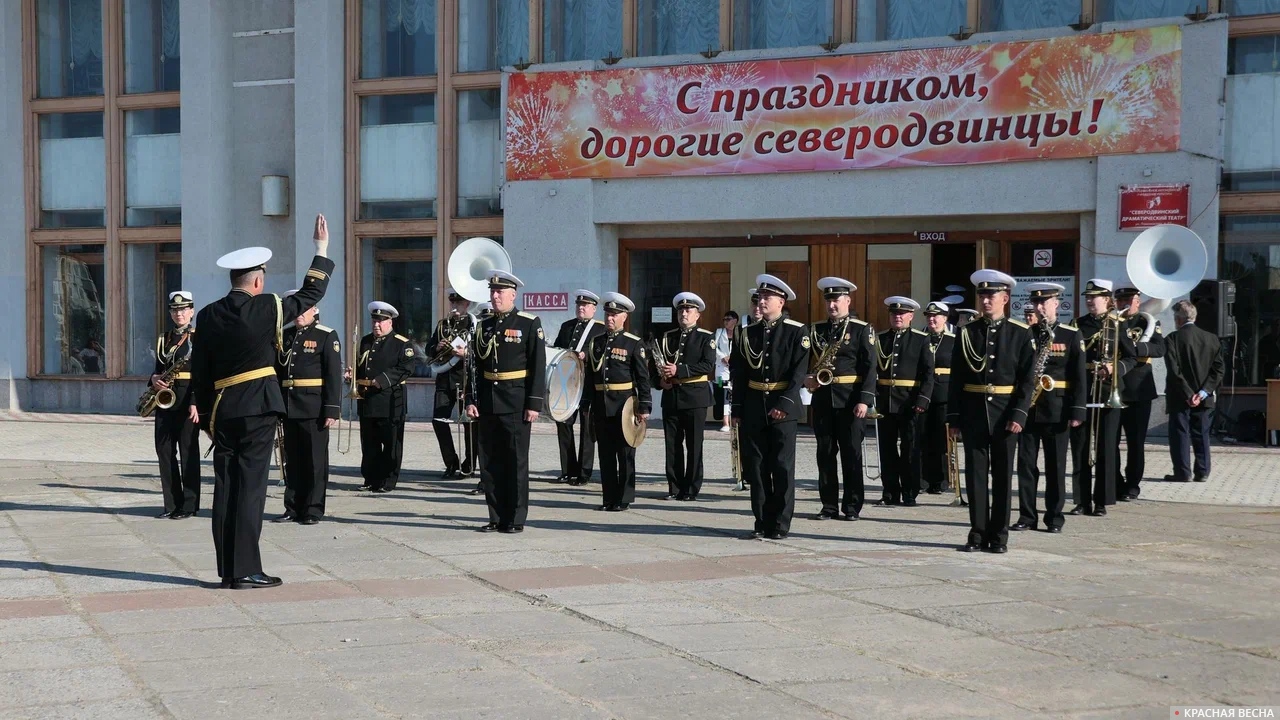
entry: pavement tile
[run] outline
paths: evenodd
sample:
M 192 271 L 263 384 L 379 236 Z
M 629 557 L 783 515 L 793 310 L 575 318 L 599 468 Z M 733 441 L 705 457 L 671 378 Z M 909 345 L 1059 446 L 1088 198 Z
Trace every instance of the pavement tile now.
M 1010 601 L 999 603 L 968 606 L 923 608 L 913 613 L 921 617 L 962 629 L 982 634 L 1003 634 L 1023 632 L 1039 632 L 1115 624 L 1106 619 L 1060 608 L 1029 602 Z
M 272 628 L 285 642 L 302 651 L 310 651 L 338 649 L 352 645 L 363 647 L 441 640 L 448 639 L 449 635 L 419 619 L 406 617 L 294 624 Z
M 473 614 L 528 611 L 533 605 L 532 599 L 522 599 L 497 591 L 485 589 L 477 589 L 468 592 L 444 595 L 394 598 L 390 601 L 396 607 L 423 617 L 457 616 Z
M 812 644 L 798 647 L 701 652 L 699 656 L 715 664 L 764 684 L 853 680 L 890 679 L 903 676 L 904 672 L 899 668 L 861 654 L 849 648 L 826 644 Z
M 127 697 L 137 692 L 136 686 L 121 669 L 113 666 L 69 668 L 47 668 L 12 671 L 0 673 L 0 708 L 19 708 L 32 705 L 42 705 L 56 703 L 82 703 Z
M 1050 672 L 1043 669 L 1011 669 L 1002 665 L 999 672 L 982 671 L 968 674 L 954 681 L 979 693 L 1033 710 L 1062 714 L 1074 711 L 1098 710 L 1143 705 L 1165 704 L 1167 717 L 1169 702 L 1176 702 L 1169 686 L 1104 668 L 1078 665 L 1058 666 Z M 1052 682 L 1045 682 L 1046 676 L 1051 677 Z
M 368 579 L 355 581 L 354 585 L 362 592 L 368 595 L 383 598 L 433 597 L 480 591 L 482 587 L 473 581 L 459 577 L 444 577 L 442 578 L 416 579 Z
M 223 598 L 207 590 L 193 589 L 183 590 L 162 590 L 125 593 L 112 593 L 82 597 L 77 600 L 83 609 L 91 613 L 100 613 L 141 610 L 207 607 L 225 602 Z
M 1063 582 L 1057 579 L 1041 579 L 1030 580 L 1000 580 L 965 582 L 965 586 L 995 594 L 1007 596 L 1014 599 L 1044 602 L 1065 601 L 1083 601 L 1079 605 L 1088 605 L 1093 598 L 1111 597 L 1141 594 L 1136 590 L 1130 590 L 1120 586 L 1104 585 L 1081 580 L 1073 582 Z
M 936 580 L 892 569 L 871 567 L 858 567 L 827 570 L 789 573 L 778 575 L 779 579 L 819 589 L 830 590 L 862 590 L 919 585 L 939 584 Z
M 0 643 L 15 642 L 29 640 L 43 640 L 93 634 L 93 629 L 78 616 L 66 615 L 26 616 L 14 619 L 0 619 Z
M 347 679 L 409 675 L 416 676 L 441 673 L 498 669 L 502 664 L 498 659 L 465 646 L 444 641 L 430 641 L 391 645 L 376 645 L 364 646 L 357 642 L 344 644 L 335 649 L 309 653 L 308 659 L 336 677 Z
M 603 700 L 651 695 L 661 688 L 665 693 L 673 684 L 673 679 L 679 679 L 679 685 L 701 692 L 713 692 L 744 687 L 743 681 L 729 673 L 703 666 L 685 659 L 667 656 L 587 663 L 575 665 L 556 664 L 543 666 L 530 666 L 529 670 L 550 684 L 571 695 Z
M 779 624 L 784 628 L 789 628 L 816 638 L 858 648 L 902 642 L 903 638 L 924 641 L 943 642 L 961 638 L 974 637 L 973 633 L 938 623 L 899 613 L 882 613 L 870 615 L 856 615 L 813 620 L 791 621 Z
M 353 695 L 368 699 L 386 712 L 403 717 L 428 717 L 435 707 L 458 713 L 476 709 L 490 709 L 509 706 L 512 698 L 520 699 L 521 703 L 531 707 L 555 706 L 566 699 L 563 694 L 525 672 L 507 668 L 500 669 L 444 673 L 432 676 L 429 683 L 411 675 L 388 677 L 374 677 L 352 680 Z
M 702 580 L 733 577 L 752 574 L 748 571 L 735 568 L 729 565 L 703 559 L 691 559 L 680 561 L 642 563 L 623 565 L 613 565 L 601 567 L 603 571 L 629 579 L 644 582 L 672 582 Z
M 1280 616 L 1265 616 L 1166 623 L 1147 625 L 1148 629 L 1167 634 L 1231 648 L 1262 648 L 1274 645 L 1280 634 Z
M 146 701 L 137 698 L 100 702 L 87 702 L 67 704 L 32 706 L 21 708 L 0 708 L 0 720 L 161 720 L 168 717 Z
M 309 720 L 326 717 L 348 720 L 385 720 L 386 716 L 375 709 L 369 699 L 363 698 L 357 693 L 319 683 L 311 682 L 302 686 L 296 683 L 221 688 L 214 693 L 203 691 L 166 693 L 160 696 L 165 708 L 177 720 L 242 720 L 246 718 L 268 717 L 283 720 Z
M 480 579 L 511 590 L 552 588 L 587 585 L 618 584 L 627 582 L 623 578 L 591 567 L 581 566 L 570 566 L 538 569 L 534 570 L 515 570 L 484 572 L 476 574 Z
M 231 598 L 238 604 L 245 606 L 272 604 L 297 603 L 347 598 L 359 596 L 359 591 L 347 584 L 334 581 L 318 581 L 301 583 L 288 583 L 272 588 L 248 590 L 219 590 L 218 592 Z
M 436 720 L 545 720 L 554 718 L 556 720 L 612 720 L 617 717 L 600 708 L 575 699 L 544 698 L 537 701 L 513 706 L 495 706 L 454 711 L 450 710 L 432 710 L 431 717 Z
M 902 610 L 954 606 L 968 606 L 984 604 L 1008 602 L 1008 598 L 947 583 L 929 585 L 898 587 L 859 591 L 848 593 L 849 597 L 857 601 Z
M 1219 652 L 1203 654 L 1147 658 L 1109 663 L 1106 668 L 1174 686 L 1179 690 L 1170 693 L 1170 697 L 1212 697 L 1223 703 L 1248 706 L 1272 706 L 1280 699 L 1280 661 L 1237 652 Z
M 903 667 L 927 676 L 942 676 L 967 673 L 986 666 L 993 658 L 1006 667 L 1018 668 L 1047 667 L 1068 664 L 1072 662 L 1061 657 L 1013 645 L 986 637 L 965 637 L 942 641 L 920 642 L 911 641 L 871 646 L 866 649 L 866 655 L 890 664 Z
M 670 584 L 670 588 L 686 596 L 702 600 L 720 600 L 732 605 L 745 598 L 759 598 L 803 594 L 811 592 L 810 588 L 768 576 L 753 576 L 749 577 L 679 582 Z
M 853 718 L 916 718 L 931 720 L 938 718 L 960 718 L 1025 717 L 1025 711 L 1011 704 L 975 693 L 960 686 L 939 680 L 906 676 L 883 680 L 864 680 L 782 686 L 785 692 L 834 713 Z
M 168 660 L 136 664 L 137 676 L 150 688 L 161 695 L 202 691 L 206 693 L 250 686 L 281 685 L 287 684 L 321 686 L 325 684 L 325 676 L 318 666 L 295 653 L 274 651 L 233 656 L 211 657 L 189 660 Z
M 40 598 L 55 597 L 61 594 L 52 577 L 22 577 L 10 579 L 0 579 L 0 601 L 15 599 Z
M 699 624 L 743 620 L 744 616 L 729 609 L 692 600 L 681 600 L 584 606 L 577 611 L 610 625 L 617 627 L 626 627 Z
M 429 620 L 432 625 L 454 636 L 468 640 L 481 640 L 515 636 L 539 636 L 586 632 L 598 629 L 595 625 L 562 612 L 549 609 L 474 615 L 460 615 L 442 619 L 438 618 Z
M 717 651 L 751 649 L 775 649 L 813 645 L 810 639 L 757 622 L 730 622 L 687 625 L 661 626 L 645 626 L 634 628 L 635 633 L 663 644 L 690 653 L 701 653 Z
M 0 624 L 5 620 L 70 614 L 71 610 L 62 599 L 40 599 L 38 600 L 12 600 L 0 601 Z
M 630 720 L 669 720 L 673 718 L 716 718 L 720 720 L 758 720 L 762 718 L 786 718 L 790 720 L 829 720 L 832 716 L 803 701 L 759 686 L 747 685 L 738 689 L 704 692 L 688 684 L 673 685 L 669 680 L 666 686 L 673 691 L 643 696 L 613 699 L 604 702 L 614 717 Z
M 244 606 L 244 611 L 271 626 L 293 624 L 394 617 L 402 617 L 408 615 L 406 611 L 380 599 L 364 597 L 348 597 L 350 598 L 274 603 L 260 603 Z M 255 590 L 245 594 L 269 594 L 271 590 Z
M 616 584 L 547 588 L 539 589 L 536 594 L 544 595 L 551 601 L 567 607 L 579 607 L 593 605 L 679 600 L 685 597 L 680 590 L 682 583 L 654 584 L 636 582 L 625 582 Z
M 666 656 L 666 651 L 635 637 L 613 631 L 598 630 L 588 632 L 559 634 L 547 636 L 517 636 L 488 640 L 470 641 L 472 647 L 492 653 L 523 667 L 529 667 L 559 664 L 579 664 L 626 659 Z
M 136 611 L 103 613 L 95 616 L 94 621 L 106 632 L 113 635 L 160 632 L 180 633 L 201 629 L 248 626 L 254 623 L 254 619 L 238 606 L 226 603 L 205 608 L 159 609 Z
M 1109 598 L 1096 598 L 1084 603 L 1069 603 L 1053 602 L 1049 604 L 1059 607 L 1069 607 L 1074 610 L 1117 622 L 1133 624 L 1145 624 L 1161 622 L 1218 619 L 1242 615 L 1238 608 L 1234 610 L 1195 601 L 1189 596 L 1178 597 L 1138 595 Z
M 115 638 L 115 642 L 125 656 L 136 662 L 150 662 L 172 660 L 188 660 L 255 655 L 265 652 L 274 653 L 284 653 L 289 651 L 290 647 L 274 636 L 257 627 L 233 627 L 190 631 L 179 633 L 154 633 L 121 635 Z
M 1205 644 L 1126 626 L 1110 626 L 1108 627 L 1084 628 L 1044 633 L 1027 633 L 1004 636 L 1007 641 L 1026 647 L 1056 654 L 1087 662 L 1094 662 L 1176 654 L 1202 654 L 1215 648 Z
M 0 672 L 23 670 L 52 669 L 94 665 L 113 665 L 118 661 L 110 647 L 100 638 L 88 635 L 75 637 L 46 640 L 35 640 L 20 642 L 5 642 L 0 653 Z
M 822 618 L 835 618 L 857 615 L 871 615 L 889 612 L 886 608 L 855 601 L 836 594 L 811 591 L 799 594 L 770 596 L 766 597 L 745 597 L 731 603 L 735 610 L 746 615 L 770 621 L 810 620 Z

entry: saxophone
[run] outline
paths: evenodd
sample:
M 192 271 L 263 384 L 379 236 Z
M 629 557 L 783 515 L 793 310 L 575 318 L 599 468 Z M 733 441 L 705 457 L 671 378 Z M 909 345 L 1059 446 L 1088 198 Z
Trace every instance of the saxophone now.
M 1046 366 L 1052 350 L 1053 332 L 1048 326 L 1045 316 L 1038 312 L 1039 318 L 1038 326 L 1042 328 L 1039 339 L 1040 345 L 1033 369 L 1036 379 L 1030 406 L 1034 407 L 1040 396 L 1044 391 L 1052 392 L 1056 386 L 1055 380 L 1044 372 Z
M 175 379 L 179 373 L 185 370 L 190 360 L 190 352 L 180 360 L 171 365 L 160 377 L 160 381 L 169 386 L 159 391 L 149 384 L 137 403 L 136 410 L 141 417 L 149 417 L 157 407 L 166 410 L 173 407 L 176 403 L 177 397 L 172 388 Z M 188 328 L 179 344 L 185 341 L 190 331 Z
M 818 358 L 815 363 L 814 378 L 820 386 L 829 386 L 834 380 L 834 372 L 835 358 L 846 342 L 848 322 L 847 317 L 842 328 L 839 341 L 830 338 L 822 348 Z M 831 326 L 834 330 L 834 321 Z

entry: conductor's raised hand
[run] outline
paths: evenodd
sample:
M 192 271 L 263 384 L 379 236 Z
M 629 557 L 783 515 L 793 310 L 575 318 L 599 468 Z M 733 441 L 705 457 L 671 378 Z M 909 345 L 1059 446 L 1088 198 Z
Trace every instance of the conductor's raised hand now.
M 315 223 L 315 227 L 313 235 L 316 247 L 316 254 L 322 256 L 326 255 L 329 239 L 329 235 L 327 227 L 327 222 L 322 213 L 318 214 Z

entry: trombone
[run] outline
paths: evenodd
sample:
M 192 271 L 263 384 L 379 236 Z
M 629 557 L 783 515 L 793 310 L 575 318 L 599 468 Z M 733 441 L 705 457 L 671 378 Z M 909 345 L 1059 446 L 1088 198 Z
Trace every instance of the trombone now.
M 959 441 L 951 436 L 949 423 L 944 423 L 944 431 L 946 439 L 947 457 L 947 477 L 955 492 L 955 498 L 949 505 L 953 507 L 964 507 L 968 505 L 967 501 L 963 498 L 961 484 L 962 480 L 960 471 L 959 450 Z
M 1101 410 L 1106 409 L 1118 410 L 1126 407 L 1121 400 L 1119 388 L 1119 349 L 1122 317 L 1112 308 L 1103 318 L 1102 327 L 1089 344 L 1100 344 L 1099 360 L 1094 363 L 1094 374 L 1090 392 L 1090 401 L 1087 405 L 1090 411 L 1091 430 L 1089 438 L 1088 466 L 1096 467 L 1098 448 L 1101 441 Z M 1111 370 L 1108 377 L 1104 379 L 1099 372 L 1106 364 L 1110 364 Z M 1107 399 L 1102 400 L 1105 391 Z M 1109 393 L 1105 390 L 1109 385 Z
M 343 436 L 340 427 L 338 441 L 338 451 L 342 454 L 347 454 L 351 451 L 353 419 L 357 411 L 356 401 L 360 398 L 357 389 L 356 371 L 357 355 L 359 344 L 359 326 L 355 325 L 352 331 L 352 340 L 350 344 L 348 358 L 350 363 L 347 367 L 351 373 L 348 390 L 344 400 L 346 420 L 346 448 L 343 450 Z
M 867 456 L 868 447 L 867 442 L 867 437 L 864 424 L 864 434 L 861 451 L 862 449 L 864 479 L 871 480 L 879 480 L 882 476 L 882 466 L 881 455 L 877 446 L 877 458 L 875 466 L 875 475 L 871 474 L 871 468 Z M 878 420 L 884 416 L 879 413 L 876 405 L 873 401 L 864 419 L 872 422 L 873 427 L 876 431 L 877 443 L 879 438 Z

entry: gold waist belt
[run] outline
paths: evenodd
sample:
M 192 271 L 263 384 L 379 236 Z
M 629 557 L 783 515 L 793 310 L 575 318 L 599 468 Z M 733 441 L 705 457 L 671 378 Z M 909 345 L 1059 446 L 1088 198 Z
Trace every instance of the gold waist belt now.
M 173 379 L 177 381 L 187 380 L 187 381 L 191 380 L 191 372 L 180 372 L 175 375 Z
M 215 425 L 217 410 L 224 390 L 229 387 L 249 382 L 253 380 L 268 377 L 276 377 L 275 367 L 265 367 L 241 373 L 221 380 L 214 381 L 214 388 L 218 393 L 210 413 L 209 432 L 210 437 L 216 439 L 215 430 Z
M 990 385 L 965 384 L 963 387 L 964 392 L 992 395 L 1011 395 L 1016 386 L 1008 385 L 1000 385 L 1002 386 Z
M 618 383 L 598 384 L 594 385 L 596 391 L 626 391 L 634 389 L 634 382 L 627 382 L 625 383 Z
M 286 388 L 295 387 L 323 387 L 323 378 L 308 378 L 304 379 L 300 378 L 298 379 L 286 379 L 281 382 L 282 387 Z
M 831 384 L 853 384 L 857 382 L 861 379 L 859 375 L 845 375 L 843 376 L 833 376 Z
M 941 368 L 935 368 L 935 375 L 951 375 L 951 368 L 947 367 Z
M 766 383 L 755 381 L 748 381 L 748 387 L 753 390 L 767 392 L 777 392 L 785 390 L 789 387 L 789 383 L 784 381 L 782 382 Z
M 888 387 L 902 387 L 907 388 L 916 387 L 920 382 L 913 380 L 885 379 L 881 379 L 877 381 L 877 386 Z
M 511 380 L 524 379 L 528 374 L 528 370 L 516 370 L 518 371 L 500 372 L 483 372 L 484 379 L 491 381 L 507 381 Z
M 1137 358 L 1137 364 L 1150 364 L 1152 359 L 1148 357 L 1144 357 L 1142 358 Z
M 681 379 L 674 378 L 670 381 L 674 384 L 686 384 L 703 383 L 708 382 L 709 379 L 707 375 L 699 375 Z

